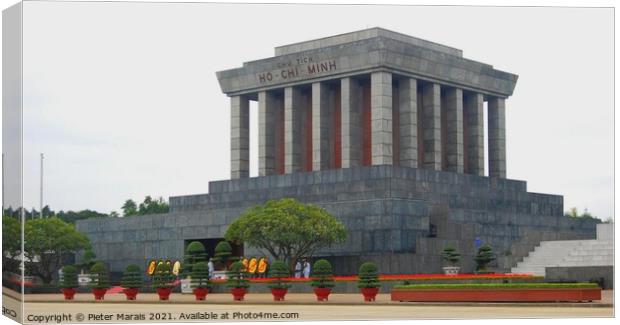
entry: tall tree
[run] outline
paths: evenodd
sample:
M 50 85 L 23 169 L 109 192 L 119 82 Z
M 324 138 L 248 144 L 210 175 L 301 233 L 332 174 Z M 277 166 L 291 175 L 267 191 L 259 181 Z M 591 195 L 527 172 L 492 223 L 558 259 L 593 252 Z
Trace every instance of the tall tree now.
M 38 276 L 47 284 L 51 282 L 54 275 L 61 266 L 63 258 L 68 254 L 72 254 L 91 246 L 87 237 L 76 230 L 74 225 L 65 222 L 55 217 L 46 219 L 32 219 L 27 221 L 25 225 L 25 249 L 26 267 L 29 274 Z
M 2 261 L 4 270 L 15 273 L 19 272 L 21 249 L 21 226 L 19 218 L 8 216 L 3 216 L 2 221 L 2 251 L 3 257 Z
M 310 257 L 318 250 L 346 240 L 346 231 L 344 225 L 322 208 L 309 204 L 303 204 L 293 199 L 285 198 L 280 200 L 273 200 L 247 210 L 229 226 L 225 234 L 226 240 L 238 243 L 244 243 L 268 253 L 273 256 L 275 260 L 282 260 L 287 261 L 292 270 L 294 261 L 302 257 Z
M 127 200 L 126 200 L 122 207 L 124 217 L 135 215 L 137 214 L 137 205 L 134 200 L 129 199 Z

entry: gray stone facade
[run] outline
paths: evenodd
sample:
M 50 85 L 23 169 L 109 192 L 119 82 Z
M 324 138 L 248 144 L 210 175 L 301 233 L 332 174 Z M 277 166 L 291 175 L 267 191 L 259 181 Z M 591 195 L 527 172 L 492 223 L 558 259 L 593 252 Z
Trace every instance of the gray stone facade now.
M 78 230 L 88 235 L 99 258 L 109 263 L 112 271 L 121 271 L 129 262 L 144 265 L 151 258 L 182 259 L 184 246 L 187 240 L 222 238 L 229 224 L 246 209 L 269 200 L 289 197 L 324 207 L 346 226 L 349 235 L 346 242 L 322 251 L 318 255 L 331 259 L 337 274 L 355 274 L 362 261 L 375 260 L 383 273 L 441 273 L 441 252 L 446 245 L 454 245 L 463 256 L 462 267 L 464 272 L 472 272 L 476 238 L 492 245 L 498 255 L 497 269 L 505 272 L 542 240 L 595 238 L 595 222 L 564 217 L 562 196 L 528 193 L 525 182 L 506 179 L 506 154 L 505 101 L 513 92 L 518 76 L 465 58 L 460 50 L 379 28 L 371 29 L 278 47 L 274 57 L 244 63 L 242 67 L 218 72 L 217 77 L 223 92 L 231 98 L 231 180 L 209 182 L 209 194 L 170 197 L 171 213 L 126 218 L 85 220 L 77 222 Z M 259 177 L 249 178 L 249 100 L 258 101 Z M 485 177 L 485 159 L 483 110 L 485 100 L 488 104 L 489 177 Z M 249 247 L 244 247 L 246 257 L 260 253 Z
M 447 243 L 456 246 L 463 255 L 462 266 L 465 272 L 473 270 L 474 241 L 476 237 L 493 246 L 498 256 L 498 269 L 506 271 L 542 240 L 595 238 L 596 225 L 593 221 L 563 217 L 563 200 L 561 196 L 532 193 L 526 192 L 526 182 L 422 169 L 388 166 L 364 167 L 288 174 L 210 182 L 209 194 L 170 197 L 171 212 L 167 214 L 140 216 L 126 218 L 81 220 L 77 224 L 78 230 L 88 235 L 99 258 L 108 262 L 114 271 L 121 271 L 129 262 L 144 265 L 151 258 L 182 258 L 185 239 L 222 238 L 228 225 L 247 208 L 271 199 L 293 197 L 303 202 L 316 204 L 325 208 L 343 222 L 348 231 L 347 242 L 318 253 L 332 260 L 338 274 L 354 274 L 362 261 L 371 260 L 378 262 L 383 273 L 435 273 L 441 271 L 441 251 Z M 245 246 L 245 255 L 251 256 L 259 253 Z M 431 237 L 431 223 L 438 229 L 436 237 Z

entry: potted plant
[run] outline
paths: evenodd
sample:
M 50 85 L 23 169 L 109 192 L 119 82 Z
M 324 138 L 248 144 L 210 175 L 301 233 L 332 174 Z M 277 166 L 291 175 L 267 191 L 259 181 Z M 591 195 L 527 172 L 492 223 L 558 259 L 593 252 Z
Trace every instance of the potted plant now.
M 488 273 L 492 273 L 492 271 L 489 271 L 487 267 L 490 263 L 496 259 L 496 258 L 491 246 L 487 244 L 481 246 L 478 251 L 474 258 L 477 266 L 476 269 L 476 273 L 481 274 Z
M 379 280 L 378 273 L 378 269 L 376 264 L 372 262 L 366 262 L 361 265 L 359 270 L 358 277 L 358 288 L 360 288 L 366 302 L 374 301 L 381 285 Z
M 237 261 L 232 264 L 227 274 L 227 285 L 230 289 L 231 294 L 232 294 L 235 301 L 241 301 L 243 300 L 249 286 L 249 282 L 247 278 L 247 273 L 243 265 L 240 261 Z
M 176 277 L 172 274 L 170 266 L 166 263 L 160 262 L 157 266 L 154 273 L 152 282 L 152 286 L 156 291 L 159 297 L 158 299 L 163 301 L 168 300 L 174 286 L 173 282 Z
M 182 274 L 185 276 L 190 275 L 193 269 L 193 265 L 199 262 L 206 262 L 208 256 L 206 250 L 204 246 L 201 242 L 193 241 L 187 246 L 184 258 L 183 269 Z
M 290 286 L 285 279 L 290 276 L 289 266 L 285 262 L 281 261 L 275 261 L 271 266 L 269 270 L 269 277 L 274 278 L 274 280 L 268 285 L 274 298 L 274 301 L 283 301 L 286 294 Z
M 234 262 L 236 259 L 232 257 L 232 247 L 229 242 L 225 241 L 220 241 L 216 246 L 214 252 L 214 261 L 218 263 L 224 270 L 228 269 L 230 263 Z
M 76 292 L 76 288 L 78 287 L 78 280 L 77 269 L 71 265 L 67 265 L 62 268 L 62 276 L 60 277 L 59 286 L 64 296 L 64 300 L 72 300 Z
M 143 279 L 141 271 L 138 265 L 131 264 L 126 267 L 123 273 L 121 281 L 121 287 L 124 287 L 123 291 L 126 296 L 127 300 L 135 300 L 140 288 L 143 286 Z
M 208 266 L 206 262 L 199 262 L 194 264 L 191 275 L 191 286 L 193 290 L 196 300 L 205 300 L 205 298 L 211 285 L 209 279 L 209 273 Z
M 89 285 L 96 300 L 103 300 L 106 292 L 110 286 L 108 273 L 106 268 L 102 261 L 98 261 L 91 267 L 90 272 L 90 281 Z
M 312 273 L 312 278 L 311 285 L 316 296 L 318 301 L 327 301 L 333 287 L 334 287 L 334 283 L 332 269 L 330 262 L 324 259 L 319 259 L 313 264 Z
M 452 276 L 453 275 L 458 275 L 460 268 L 461 267 L 457 266 L 461 258 L 461 254 L 457 252 L 455 248 L 451 246 L 444 247 L 442 254 L 442 259 L 449 265 L 443 267 L 444 273 L 446 275 Z

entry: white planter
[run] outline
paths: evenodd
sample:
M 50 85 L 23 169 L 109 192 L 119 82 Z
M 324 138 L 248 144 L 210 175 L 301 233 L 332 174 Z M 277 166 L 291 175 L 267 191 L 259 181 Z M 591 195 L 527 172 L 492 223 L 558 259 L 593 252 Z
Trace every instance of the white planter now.
M 444 273 L 446 275 L 450 276 L 454 276 L 459 274 L 460 267 L 456 266 L 445 266 L 447 267 L 443 267 Z

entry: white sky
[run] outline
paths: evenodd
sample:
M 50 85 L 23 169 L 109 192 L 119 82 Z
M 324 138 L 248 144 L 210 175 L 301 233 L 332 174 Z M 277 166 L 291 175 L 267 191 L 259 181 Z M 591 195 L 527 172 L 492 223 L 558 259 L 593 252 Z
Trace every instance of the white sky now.
M 45 203 L 57 210 L 76 210 L 88 208 L 106 212 L 118 210 L 126 198 L 141 200 L 145 195 L 170 196 L 208 192 L 208 181 L 229 178 L 229 102 L 221 92 L 215 76 L 216 71 L 237 67 L 246 61 L 271 57 L 276 46 L 377 26 L 462 49 L 465 57 L 520 75 L 514 95 L 506 101 L 508 178 L 527 180 L 529 191 L 564 195 L 566 210 L 571 207 L 583 208 L 604 219 L 613 216 L 613 9 L 461 7 L 353 6 L 248 5 L 137 3 L 66 3 L 26 2 L 24 9 L 24 199 L 27 207 L 38 207 L 39 153 L 45 152 Z M 252 128 L 252 175 L 256 174 L 256 128 Z M 256 124 L 256 114 L 252 114 L 252 123 Z

